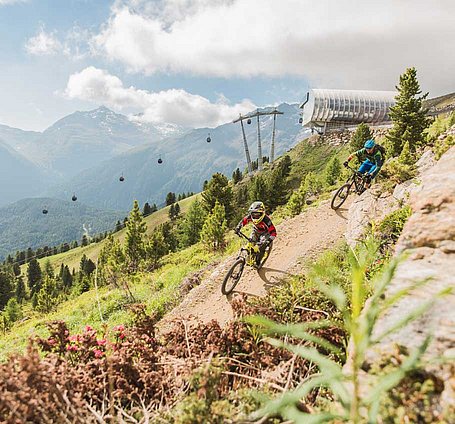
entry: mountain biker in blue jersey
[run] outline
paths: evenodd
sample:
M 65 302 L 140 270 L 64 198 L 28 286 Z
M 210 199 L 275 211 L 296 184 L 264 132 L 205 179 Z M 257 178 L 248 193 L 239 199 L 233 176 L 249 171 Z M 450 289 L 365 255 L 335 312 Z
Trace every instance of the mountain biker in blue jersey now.
M 358 170 L 360 173 L 365 174 L 366 180 L 365 188 L 369 188 L 371 182 L 376 176 L 379 172 L 384 162 L 385 158 L 385 149 L 374 141 L 373 139 L 368 139 L 365 143 L 363 148 L 353 153 L 348 157 L 347 161 L 344 162 L 344 166 L 347 167 L 350 160 L 351 160 L 355 155 L 360 162 L 362 162 Z
M 250 238 L 260 247 L 260 253 L 258 256 L 258 261 L 257 265 L 259 265 L 261 259 L 267 246 L 274 240 L 277 234 L 274 226 L 269 216 L 266 214 L 263 202 L 257 201 L 251 204 L 249 208 L 248 213 L 238 224 L 235 229 L 236 234 L 240 232 L 241 228 L 251 222 L 253 223 L 252 232 Z

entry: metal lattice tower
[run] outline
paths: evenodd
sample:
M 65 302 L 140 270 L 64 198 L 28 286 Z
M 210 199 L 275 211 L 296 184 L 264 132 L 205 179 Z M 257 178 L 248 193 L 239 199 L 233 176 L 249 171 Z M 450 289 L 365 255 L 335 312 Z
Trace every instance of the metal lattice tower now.
M 272 137 L 270 155 L 270 163 L 273 163 L 274 161 L 274 156 L 275 138 L 276 119 L 276 114 L 274 114 L 273 117 L 273 124 Z
M 258 112 L 257 113 L 257 128 L 258 148 L 258 170 L 261 171 L 263 167 L 262 147 L 261 145 L 260 126 L 260 121 L 259 116 L 260 116 Z
M 244 127 L 243 120 L 249 120 L 250 124 L 252 118 L 257 117 L 258 147 L 258 170 L 262 170 L 263 166 L 262 153 L 262 148 L 260 130 L 260 116 L 274 115 L 273 129 L 272 134 L 271 150 L 270 163 L 274 162 L 275 135 L 276 115 L 283 115 L 284 113 L 279 111 L 275 109 L 275 110 L 268 112 L 261 112 L 257 111 L 254 113 L 243 116 L 239 114 L 239 118 L 233 121 L 233 123 L 241 122 L 241 124 L 244 146 L 248 167 L 248 171 L 250 175 L 253 173 L 253 170 L 246 137 Z

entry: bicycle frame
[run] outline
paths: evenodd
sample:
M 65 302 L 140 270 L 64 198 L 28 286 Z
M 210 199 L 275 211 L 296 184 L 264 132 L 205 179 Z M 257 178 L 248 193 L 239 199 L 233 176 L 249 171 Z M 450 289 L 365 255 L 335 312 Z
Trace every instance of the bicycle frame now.
M 355 192 L 358 194 L 362 194 L 365 189 L 365 176 L 357 170 L 353 168 L 348 165 L 347 168 L 349 168 L 353 173 L 353 175 L 348 178 L 347 183 L 350 183 L 350 187 L 355 186 Z M 361 184 L 359 181 L 360 178 Z
M 248 241 L 248 243 L 240 249 L 240 253 L 238 257 L 239 258 L 243 256 L 245 260 L 247 265 L 252 266 L 254 266 L 256 260 L 256 256 L 259 251 L 260 251 L 259 246 L 243 233 L 238 231 L 237 236 L 242 237 Z M 247 255 L 241 255 L 244 251 Z

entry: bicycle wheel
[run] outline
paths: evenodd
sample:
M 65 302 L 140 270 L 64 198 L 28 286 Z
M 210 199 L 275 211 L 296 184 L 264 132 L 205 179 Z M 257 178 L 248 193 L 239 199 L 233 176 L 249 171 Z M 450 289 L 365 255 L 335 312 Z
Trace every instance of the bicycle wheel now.
M 350 183 L 345 184 L 339 188 L 333 197 L 331 204 L 331 208 L 335 210 L 342 206 L 342 205 L 348 197 L 351 185 Z
M 263 266 L 269 257 L 273 247 L 273 241 L 271 241 L 266 248 L 264 252 L 258 267 L 257 266 L 257 270 L 260 270 Z
M 221 288 L 221 292 L 225 295 L 229 295 L 233 291 L 235 287 L 238 283 L 243 272 L 245 264 L 245 258 L 239 258 L 231 267 L 224 278 Z

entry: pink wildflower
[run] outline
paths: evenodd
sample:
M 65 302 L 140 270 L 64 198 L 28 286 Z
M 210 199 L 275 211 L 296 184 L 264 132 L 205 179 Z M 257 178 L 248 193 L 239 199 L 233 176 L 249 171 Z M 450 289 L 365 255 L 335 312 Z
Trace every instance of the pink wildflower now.
M 125 334 L 123 333 L 122 332 L 119 336 L 119 337 L 122 341 L 125 337 Z
M 99 358 L 103 356 L 103 352 L 100 350 L 99 349 L 95 349 L 94 352 L 94 354 L 95 358 Z
M 97 340 L 97 345 L 100 346 L 105 346 L 107 342 L 106 341 L 105 339 L 100 339 L 102 340 Z
M 50 338 L 49 337 L 48 342 L 51 346 L 54 346 L 56 344 L 56 340 L 52 338 Z
M 115 331 L 121 332 L 125 330 L 125 329 L 124 325 L 121 324 L 116 326 L 112 329 Z
M 93 328 L 91 326 L 87 325 L 86 324 L 85 331 L 88 332 L 93 331 Z

